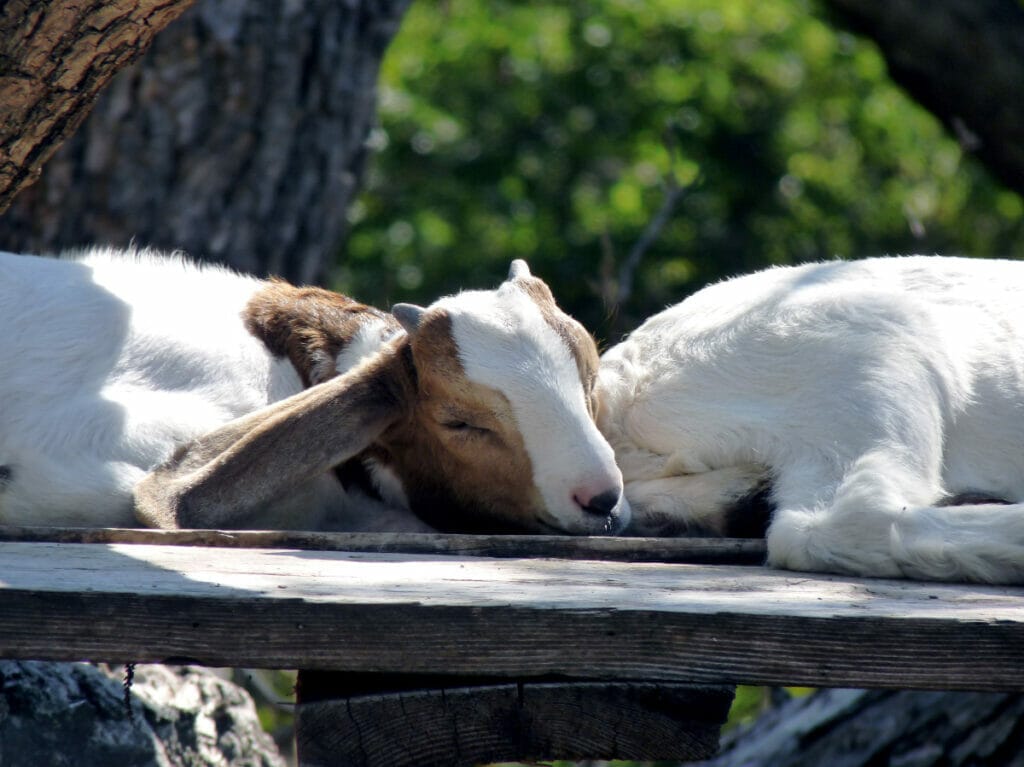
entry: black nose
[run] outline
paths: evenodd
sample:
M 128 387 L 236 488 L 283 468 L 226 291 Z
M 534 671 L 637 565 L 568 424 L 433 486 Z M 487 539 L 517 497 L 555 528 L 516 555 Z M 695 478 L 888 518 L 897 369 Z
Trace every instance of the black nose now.
M 601 493 L 592 497 L 585 503 L 578 503 L 584 511 L 593 514 L 603 516 L 609 516 L 615 509 L 620 502 L 621 494 L 620 490 L 616 489 L 612 489 Z

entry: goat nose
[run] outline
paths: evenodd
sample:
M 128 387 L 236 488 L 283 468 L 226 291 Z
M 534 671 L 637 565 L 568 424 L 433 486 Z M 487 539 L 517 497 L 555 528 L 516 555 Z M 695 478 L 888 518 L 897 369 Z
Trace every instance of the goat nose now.
M 621 490 L 617 488 L 612 488 L 591 496 L 587 498 L 585 493 L 574 493 L 573 498 L 577 505 L 585 512 L 605 517 L 610 516 L 619 504 L 621 497 Z

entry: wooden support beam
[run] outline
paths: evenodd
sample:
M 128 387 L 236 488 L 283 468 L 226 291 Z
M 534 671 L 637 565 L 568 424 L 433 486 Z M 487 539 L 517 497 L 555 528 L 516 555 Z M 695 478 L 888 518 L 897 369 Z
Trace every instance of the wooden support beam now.
M 719 730 L 725 721 L 733 695 L 732 688 L 671 684 L 576 682 L 527 683 L 403 690 L 302 702 L 303 677 L 300 673 L 296 726 L 297 747 L 300 767 L 452 767 L 508 761 L 566 759 L 609 759 L 693 761 L 710 758 L 717 751 Z

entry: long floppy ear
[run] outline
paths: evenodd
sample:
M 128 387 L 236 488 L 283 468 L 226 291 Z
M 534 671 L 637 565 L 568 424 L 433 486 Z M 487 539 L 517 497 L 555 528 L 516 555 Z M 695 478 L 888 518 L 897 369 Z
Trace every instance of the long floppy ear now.
M 163 528 L 236 528 L 264 505 L 307 480 L 325 472 L 364 450 L 404 413 L 409 398 L 400 345 L 387 350 L 367 364 L 222 426 L 178 450 L 174 456 L 142 479 L 134 488 L 135 515 L 145 525 Z

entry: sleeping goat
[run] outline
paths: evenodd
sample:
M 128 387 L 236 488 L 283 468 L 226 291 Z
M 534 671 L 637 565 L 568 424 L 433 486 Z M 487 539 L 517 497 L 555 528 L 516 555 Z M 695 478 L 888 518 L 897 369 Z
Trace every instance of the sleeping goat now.
M 156 254 L 96 250 L 62 260 L 0 253 L 0 402 L 0 524 L 126 526 L 343 529 L 556 530 L 574 533 L 618 532 L 628 520 L 620 473 L 593 420 L 598 355 L 590 335 L 558 309 L 546 285 L 519 260 L 498 290 L 462 292 L 424 308 L 400 304 L 389 315 L 325 290 L 263 280 Z M 384 502 L 365 505 L 361 487 Z
M 769 563 L 782 568 L 929 579 L 1024 583 L 1024 262 L 908 256 L 777 268 L 713 285 L 652 318 L 602 357 L 598 388 L 600 428 L 615 449 L 632 513 L 633 534 L 722 534 L 753 526 L 751 498 L 765 498 L 774 509 L 767 535 Z

